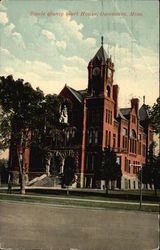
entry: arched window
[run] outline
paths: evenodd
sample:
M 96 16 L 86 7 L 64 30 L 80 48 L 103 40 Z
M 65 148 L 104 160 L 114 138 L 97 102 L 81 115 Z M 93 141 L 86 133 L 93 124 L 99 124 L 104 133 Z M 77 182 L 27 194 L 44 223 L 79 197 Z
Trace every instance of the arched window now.
M 136 134 L 135 130 L 132 129 L 131 131 L 130 146 L 130 152 L 136 154 L 137 148 Z
M 131 132 L 131 138 L 136 138 L 136 134 L 135 130 L 132 129 Z
M 106 91 L 106 93 L 109 98 L 110 96 L 110 88 L 107 84 Z

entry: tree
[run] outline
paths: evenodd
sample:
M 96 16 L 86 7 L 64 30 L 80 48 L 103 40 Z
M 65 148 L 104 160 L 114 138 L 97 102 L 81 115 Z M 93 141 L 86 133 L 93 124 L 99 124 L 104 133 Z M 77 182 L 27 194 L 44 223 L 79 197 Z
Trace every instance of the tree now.
M 11 152 L 14 148 L 16 150 L 20 173 L 21 179 L 21 193 L 25 193 L 25 184 L 24 153 L 29 144 L 31 140 L 31 130 L 32 132 L 42 125 L 41 121 L 42 121 L 41 117 L 42 113 L 42 106 L 44 98 L 43 92 L 38 88 L 35 91 L 32 87 L 30 83 L 23 83 L 23 79 L 19 79 L 15 81 L 11 75 L 7 77 L 0 77 L 0 105 L 2 109 L 1 116 L 1 121 L 0 125 L 1 137 L 1 146 L 4 147 L 8 144 Z
M 117 164 L 116 159 L 116 153 L 112 150 L 110 148 L 106 148 L 103 152 L 102 150 L 102 175 L 101 179 L 104 179 L 106 183 L 106 194 L 108 194 L 108 189 L 109 181 L 117 180 L 118 179 L 122 176 L 121 167 Z
M 157 191 L 160 187 L 160 153 L 157 157 L 154 153 L 155 144 L 154 142 L 150 145 L 148 161 L 146 165 L 142 169 L 142 182 L 145 184 L 154 184 L 155 196 L 157 196 Z
M 21 193 L 25 193 L 25 177 L 24 154 L 26 149 L 29 148 L 31 149 L 36 148 L 44 155 L 48 155 L 48 151 L 50 150 L 52 145 L 51 140 L 48 142 L 48 138 L 52 139 L 53 135 L 56 133 L 57 138 L 59 136 L 57 132 L 56 127 L 59 121 L 60 106 L 62 99 L 55 95 L 48 95 L 44 96 L 43 92 L 39 88 L 33 89 L 30 83 L 24 83 L 23 79 L 14 80 L 12 74 L 7 77 L 0 77 L 0 105 L 2 109 L 1 113 L 0 128 L 0 149 L 4 149 L 9 146 L 11 152 L 12 150 L 16 151 L 17 159 L 19 167 L 20 175 L 21 189 Z
M 150 115 L 150 118 L 152 123 L 153 129 L 155 133 L 160 135 L 160 97 L 158 97 L 156 103 L 151 107 L 149 111 Z
M 74 183 L 75 179 L 75 175 L 76 167 L 74 158 L 73 158 L 69 156 L 69 157 L 66 158 L 64 168 L 64 172 L 62 174 L 62 187 L 67 186 L 67 196 L 69 193 L 68 186 Z
M 42 125 L 33 131 L 34 133 L 34 139 L 35 139 L 34 143 L 32 138 L 32 143 L 31 147 L 32 151 L 31 152 L 35 151 L 45 159 L 45 163 L 50 165 L 50 153 L 49 153 L 53 146 L 57 141 L 57 143 L 62 140 L 62 137 L 59 129 L 56 128 L 59 126 L 60 111 L 60 107 L 63 100 L 63 99 L 55 94 L 51 95 L 52 94 L 49 94 L 44 97 L 42 108 L 42 111 L 41 120 L 40 124 L 44 124 Z M 35 164 L 36 163 L 36 159 L 35 158 L 34 163 Z

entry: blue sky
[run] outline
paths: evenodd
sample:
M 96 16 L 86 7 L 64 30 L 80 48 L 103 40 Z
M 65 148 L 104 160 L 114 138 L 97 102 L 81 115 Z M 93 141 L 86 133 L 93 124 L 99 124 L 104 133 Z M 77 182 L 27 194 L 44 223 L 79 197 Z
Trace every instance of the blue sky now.
M 56 0 L 2 0 L 0 7 L 0 32 L 1 36 L 0 41 L 0 75 L 7 75 L 12 74 L 15 79 L 21 78 L 31 83 L 34 88 L 38 86 L 46 93 L 59 93 L 66 83 L 76 89 L 83 89 L 87 87 L 88 81 L 88 75 L 87 66 L 89 61 L 97 51 L 101 44 L 101 36 L 103 33 L 104 39 L 104 46 L 107 52 L 111 55 L 115 65 L 114 83 L 118 83 L 120 88 L 119 97 L 119 106 L 124 107 L 130 105 L 130 99 L 135 96 L 139 98 L 142 104 L 143 95 L 146 95 L 146 103 L 152 105 L 158 96 L 159 81 L 158 77 L 159 63 L 159 17 L 158 0 L 147 0 L 143 1 L 139 0 L 131 0 L 82 1 L 74 0 L 70 1 Z M 81 12 L 90 13 L 95 13 L 97 16 L 81 16 Z M 111 16 L 111 13 L 126 13 L 126 16 Z M 59 13 L 64 16 L 48 16 L 48 12 L 54 14 Z M 65 16 L 68 11 L 76 14 L 76 16 Z M 134 11 L 137 16 L 129 16 Z M 107 16 L 100 16 L 101 11 Z M 42 11 L 44 15 L 37 16 L 37 14 L 42 14 Z M 136 14 L 140 12 L 140 17 Z

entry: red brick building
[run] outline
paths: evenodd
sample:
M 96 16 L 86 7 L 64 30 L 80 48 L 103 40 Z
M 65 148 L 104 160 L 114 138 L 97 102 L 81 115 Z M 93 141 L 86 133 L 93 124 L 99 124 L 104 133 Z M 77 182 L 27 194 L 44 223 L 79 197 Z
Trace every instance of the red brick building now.
M 100 153 L 105 147 L 109 146 L 115 150 L 117 157 L 117 162 L 121 165 L 122 173 L 122 178 L 117 183 L 117 187 L 127 189 L 129 188 L 134 189 L 138 188 L 137 176 L 138 166 L 145 164 L 149 147 L 153 140 L 153 134 L 151 126 L 148 122 L 148 117 L 145 103 L 139 110 L 139 100 L 135 98 L 131 100 L 131 107 L 119 109 L 118 106 L 118 95 L 119 89 L 118 85 L 113 83 L 114 75 L 114 64 L 105 51 L 102 45 L 96 54 L 91 60 L 88 65 L 88 89 L 78 91 L 66 85 L 60 93 L 65 98 L 69 105 L 68 108 L 68 125 L 67 130 L 71 132 L 74 127 L 79 139 L 79 150 L 70 141 L 70 149 L 76 150 L 79 158 L 78 171 L 81 177 L 81 187 L 96 187 L 95 169 L 99 167 L 101 163 Z M 70 139 L 73 137 L 70 133 Z
M 103 187 L 103 181 L 99 181 L 96 176 L 96 173 L 101 164 L 101 153 L 104 148 L 109 147 L 115 150 L 117 157 L 117 163 L 120 164 L 122 171 L 122 178 L 116 181 L 116 187 L 124 189 L 138 189 L 138 184 L 136 175 L 138 170 L 138 165 L 142 165 L 146 163 L 148 149 L 153 140 L 153 136 L 152 129 L 148 121 L 147 109 L 145 103 L 139 110 L 139 100 L 135 98 L 131 100 L 131 107 L 118 109 L 118 96 L 119 88 L 117 84 L 114 84 L 114 64 L 104 49 L 102 39 L 102 45 L 94 57 L 90 61 L 88 65 L 88 87 L 84 90 L 76 90 L 66 85 L 59 94 L 64 98 L 65 102 L 62 111 L 60 121 L 61 125 L 58 129 L 62 135 L 61 140 L 57 139 L 56 134 L 52 140 L 52 148 L 49 153 L 49 158 L 47 163 L 41 163 L 44 162 L 39 156 L 35 162 L 34 154 L 30 153 L 30 164 L 29 171 L 44 171 L 57 173 L 62 172 L 65 166 L 65 162 L 69 159 L 73 159 L 76 164 L 76 168 L 78 179 L 78 186 L 83 187 Z M 26 152 L 27 159 L 26 163 L 29 167 L 29 153 Z

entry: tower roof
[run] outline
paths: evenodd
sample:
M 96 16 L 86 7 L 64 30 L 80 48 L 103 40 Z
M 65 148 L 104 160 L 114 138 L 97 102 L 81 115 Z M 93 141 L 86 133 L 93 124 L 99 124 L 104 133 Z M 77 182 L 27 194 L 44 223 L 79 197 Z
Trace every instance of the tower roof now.
M 109 59 L 109 57 L 105 50 L 103 46 L 103 35 L 101 38 L 101 46 L 99 50 L 97 52 L 93 58 L 94 59 L 91 59 L 90 63 L 96 60 L 97 58 L 100 62 L 101 61 L 102 64 L 105 64 L 107 60 L 108 57 Z

